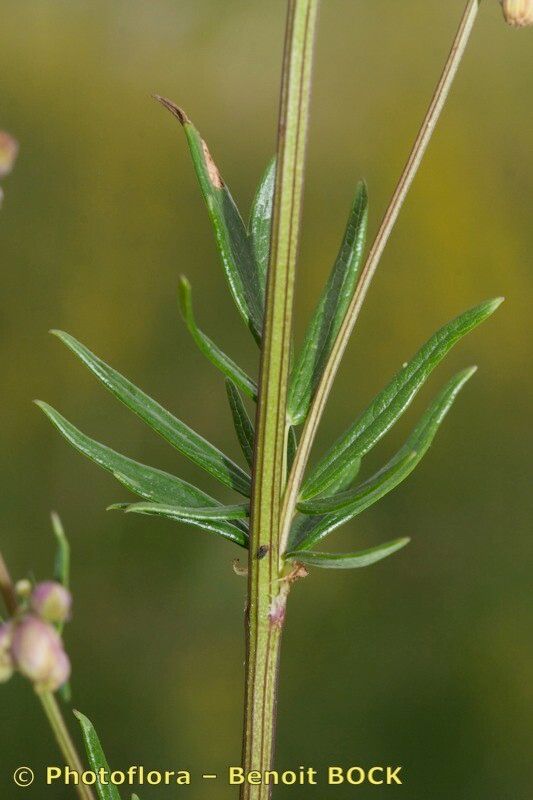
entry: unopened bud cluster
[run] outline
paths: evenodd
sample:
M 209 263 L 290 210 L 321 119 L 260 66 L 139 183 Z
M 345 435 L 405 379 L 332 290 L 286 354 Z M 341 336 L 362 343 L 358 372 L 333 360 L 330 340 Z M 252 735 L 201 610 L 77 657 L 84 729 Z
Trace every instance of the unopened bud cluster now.
M 53 581 L 46 581 L 35 586 L 29 595 L 25 586 L 18 586 L 20 596 L 25 597 L 26 601 L 18 614 L 10 620 L 0 625 L 0 682 L 7 682 L 16 670 L 30 680 L 39 691 L 56 691 L 69 679 L 71 666 L 60 635 L 53 623 L 60 624 L 70 619 L 72 600 L 71 595 L 65 587 Z
M 509 24 L 515 27 L 524 27 L 533 25 L 533 0 L 501 0 L 504 17 Z

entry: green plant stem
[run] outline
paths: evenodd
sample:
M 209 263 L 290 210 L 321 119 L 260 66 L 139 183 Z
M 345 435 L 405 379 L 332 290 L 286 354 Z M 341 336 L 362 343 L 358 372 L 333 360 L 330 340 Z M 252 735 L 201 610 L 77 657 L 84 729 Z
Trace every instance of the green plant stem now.
M 55 695 L 49 692 L 35 692 L 43 708 L 45 714 L 48 720 L 66 764 L 69 768 L 79 774 L 83 773 L 85 769 L 81 761 L 66 725 L 61 711 L 56 699 Z M 81 800 L 96 800 L 91 788 L 81 783 L 76 788 L 78 796 Z
M 336 339 L 324 370 L 303 429 L 301 439 L 288 481 L 283 505 L 282 520 L 281 553 L 286 549 L 291 524 L 301 484 L 318 427 L 337 372 L 369 287 L 380 261 L 382 255 L 438 122 L 465 51 L 479 10 L 481 0 L 469 0 L 464 12 L 448 58 L 425 117 L 368 256 L 353 297 Z
M 54 695 L 49 692 L 35 692 L 39 699 L 67 766 L 71 769 L 81 774 L 84 770 L 82 763 L 68 730 L 60 708 Z M 14 616 L 18 610 L 18 602 L 14 584 L 6 563 L 0 552 L 0 592 L 9 615 Z M 89 786 L 80 785 L 76 787 L 80 800 L 95 800 L 94 794 Z
M 271 247 L 267 285 L 266 308 L 261 359 L 251 510 L 248 600 L 246 623 L 247 644 L 243 764 L 244 770 L 266 770 L 272 766 L 279 650 L 289 583 L 280 572 L 279 544 L 281 500 L 285 482 L 286 401 L 289 366 L 294 277 L 299 234 L 311 79 L 313 46 L 319 0 L 289 0 L 282 80 Z M 262 800 L 270 795 L 269 787 L 244 784 L 241 793 L 242 800 Z

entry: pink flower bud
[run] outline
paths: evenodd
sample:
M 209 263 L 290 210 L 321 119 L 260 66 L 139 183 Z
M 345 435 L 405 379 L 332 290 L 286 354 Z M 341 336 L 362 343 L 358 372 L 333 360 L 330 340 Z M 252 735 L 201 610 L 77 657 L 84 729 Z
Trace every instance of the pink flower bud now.
M 71 671 L 71 666 L 70 661 L 64 649 L 62 649 L 57 653 L 53 668 L 48 679 L 48 687 L 50 691 L 55 691 L 68 681 Z
M 60 623 L 66 621 L 70 617 L 72 602 L 72 597 L 69 591 L 61 584 L 53 581 L 46 581 L 36 585 L 31 595 L 30 602 L 31 609 L 40 617 L 50 622 Z
M 4 131 L 0 131 L 0 179 L 6 175 L 12 170 L 18 151 L 18 143 L 14 138 Z
M 509 24 L 515 27 L 524 27 L 533 25 L 533 0 L 501 0 L 504 17 Z
M 12 623 L 8 622 L 0 625 L 0 683 L 7 682 L 12 676 L 14 669 L 13 660 L 11 656 L 11 650 L 13 631 Z
M 64 651 L 62 640 L 53 626 L 34 615 L 30 614 L 15 624 L 14 629 L 11 653 L 16 666 L 21 673 L 35 684 L 36 688 L 43 691 L 56 691 L 68 678 L 70 674 L 70 663 Z

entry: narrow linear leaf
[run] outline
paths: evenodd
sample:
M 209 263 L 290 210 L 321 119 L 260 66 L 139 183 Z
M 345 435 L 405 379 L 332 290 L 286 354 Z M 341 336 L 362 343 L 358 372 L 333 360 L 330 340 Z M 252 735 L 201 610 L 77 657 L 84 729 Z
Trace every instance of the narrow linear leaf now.
M 348 460 L 364 456 L 394 424 L 407 408 L 434 369 L 454 345 L 466 334 L 491 315 L 502 302 L 502 297 L 484 303 L 467 311 L 448 323 L 433 335 L 408 364 L 400 370 L 386 388 L 382 390 L 354 424 L 342 435 L 321 460 L 304 484 L 301 497 L 306 500 L 326 491 L 335 481 L 340 469 L 344 469 Z
M 91 770 L 99 776 L 99 771 L 102 770 L 107 774 L 111 772 L 101 744 L 95 729 L 90 720 L 84 715 L 78 711 L 73 711 L 80 724 L 86 751 Z M 97 777 L 96 788 L 99 800 L 121 800 L 117 787 L 109 782 L 105 784 L 101 782 L 99 777 Z
M 226 379 L 226 389 L 234 426 L 241 449 L 251 470 L 253 466 L 254 429 L 236 385 L 235 385 L 231 379 Z
M 304 542 L 318 528 L 325 518 L 317 515 L 297 514 L 293 522 L 289 540 L 292 546 L 296 546 L 297 543 Z M 348 488 L 355 480 L 360 470 L 362 460 L 357 458 L 349 462 L 344 470 L 340 470 L 336 481 L 328 490 L 332 492 L 340 492 Z
M 304 423 L 318 383 L 354 292 L 360 270 L 366 235 L 368 215 L 368 198 L 366 186 L 362 181 L 358 186 L 341 247 L 330 275 L 306 333 L 301 353 L 293 368 L 290 383 L 288 399 L 288 415 L 294 425 Z
M 428 451 L 441 424 L 462 388 L 475 372 L 477 367 L 471 367 L 462 371 L 453 377 L 430 405 L 403 446 L 387 464 L 370 478 L 354 489 L 329 497 L 321 497 L 301 504 L 300 509 L 306 509 L 306 513 L 323 513 L 322 517 L 308 518 L 293 528 L 291 549 L 309 549 L 333 530 L 362 512 L 390 492 L 410 474 Z
M 240 504 L 224 506 L 225 505 L 201 508 L 180 506 L 168 506 L 155 503 L 136 503 L 127 505 L 126 512 L 151 513 L 164 511 L 166 516 L 172 515 L 181 519 L 195 521 L 203 521 L 210 522 L 224 520 L 232 520 L 245 519 L 249 517 L 249 505 Z
M 211 505 L 217 506 L 218 502 L 196 487 L 168 473 L 139 463 L 88 437 L 64 418 L 60 413 L 44 402 L 35 401 L 54 425 L 73 447 L 91 460 L 111 473 L 126 487 L 146 500 L 177 505 L 205 507 Z
M 251 237 L 262 293 L 266 293 L 266 281 L 270 252 L 272 217 L 276 170 L 276 156 L 270 162 L 262 178 L 253 202 L 248 230 Z
M 355 458 L 347 461 L 344 467 L 339 469 L 335 480 L 328 489 L 327 491 L 333 493 L 340 492 L 349 488 L 350 486 L 355 480 L 361 469 L 362 460 L 359 456 Z
M 298 446 L 298 439 L 296 431 L 294 426 L 289 426 L 287 437 L 287 473 L 289 473 L 292 467 L 297 450 Z
M 360 568 L 370 566 L 386 558 L 404 547 L 410 542 L 410 538 L 401 538 L 385 544 L 363 551 L 352 553 L 345 553 L 341 554 L 314 552 L 309 551 L 288 553 L 286 557 L 296 559 L 303 564 L 328 569 L 349 569 Z
M 51 519 L 53 532 L 56 539 L 57 545 L 54 563 L 54 580 L 61 584 L 68 589 L 70 588 L 70 545 L 65 533 L 63 525 L 59 515 L 55 512 L 51 512 Z M 62 699 L 65 703 L 70 703 L 72 695 L 70 682 L 68 680 L 60 687 L 59 692 Z M 65 627 L 64 622 L 56 622 L 55 626 L 61 636 Z
M 321 495 L 310 500 L 298 503 L 298 510 L 305 514 L 317 515 L 347 510 L 353 511 L 354 515 L 360 513 L 383 497 L 403 480 L 414 468 L 417 455 L 415 451 L 406 453 L 402 458 L 392 460 L 388 465 L 366 481 L 354 489 L 329 496 Z
M 229 377 L 250 397 L 255 400 L 257 399 L 257 386 L 240 367 L 217 346 L 212 340 L 197 327 L 192 306 L 192 292 L 190 283 L 184 276 L 180 276 L 179 293 L 179 303 L 182 316 L 193 339 L 202 353 L 224 374 Z
M 54 579 L 68 589 L 70 586 L 70 546 L 63 527 L 60 517 L 56 512 L 52 512 L 51 517 L 53 532 L 57 542 L 57 547 L 54 568 Z
M 238 209 L 214 162 L 205 142 L 183 110 L 167 99 L 157 96 L 157 100 L 178 119 L 185 132 L 197 177 L 203 194 L 214 229 L 217 243 L 232 296 L 240 312 L 255 338 L 259 343 L 263 325 L 264 303 L 264 291 L 257 267 L 250 239 Z
M 157 433 L 181 453 L 225 485 L 234 489 L 245 496 L 249 496 L 251 485 L 250 477 L 237 465 L 214 446 L 169 412 L 118 372 L 109 366 L 73 337 L 61 331 L 52 331 L 65 345 L 77 355 L 80 359 L 111 393 L 138 416 Z
M 216 533 L 244 548 L 248 548 L 248 534 L 245 524 L 240 525 L 237 512 L 232 516 L 236 521 L 236 525 L 224 519 L 211 518 L 198 516 L 194 517 L 190 515 L 191 509 L 154 503 L 138 503 L 127 505 L 125 509 L 126 513 L 134 513 L 157 516 L 173 520 L 173 521 L 193 525 L 209 532 Z
M 123 485 L 131 491 L 148 501 L 175 506 L 218 507 L 220 503 L 196 487 L 170 474 L 135 461 L 88 437 L 66 420 L 61 414 L 45 403 L 36 400 L 37 404 L 72 446 L 91 460 L 111 473 Z M 246 547 L 246 534 L 229 524 L 222 522 L 210 524 L 209 530 Z M 189 520 L 181 520 L 197 527 L 205 527 L 205 525 Z

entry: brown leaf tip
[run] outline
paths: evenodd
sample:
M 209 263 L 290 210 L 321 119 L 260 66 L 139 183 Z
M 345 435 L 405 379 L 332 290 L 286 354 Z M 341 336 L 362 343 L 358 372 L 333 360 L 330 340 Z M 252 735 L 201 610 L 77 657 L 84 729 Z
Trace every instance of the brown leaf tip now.
M 189 123 L 191 122 L 184 110 L 177 105 L 172 101 L 167 98 L 163 97 L 159 95 L 153 95 L 154 99 L 159 102 L 177 118 L 182 125 Z
M 224 182 L 216 165 L 204 140 L 202 138 L 202 146 L 204 158 L 210 181 L 216 189 L 222 189 L 224 186 Z

